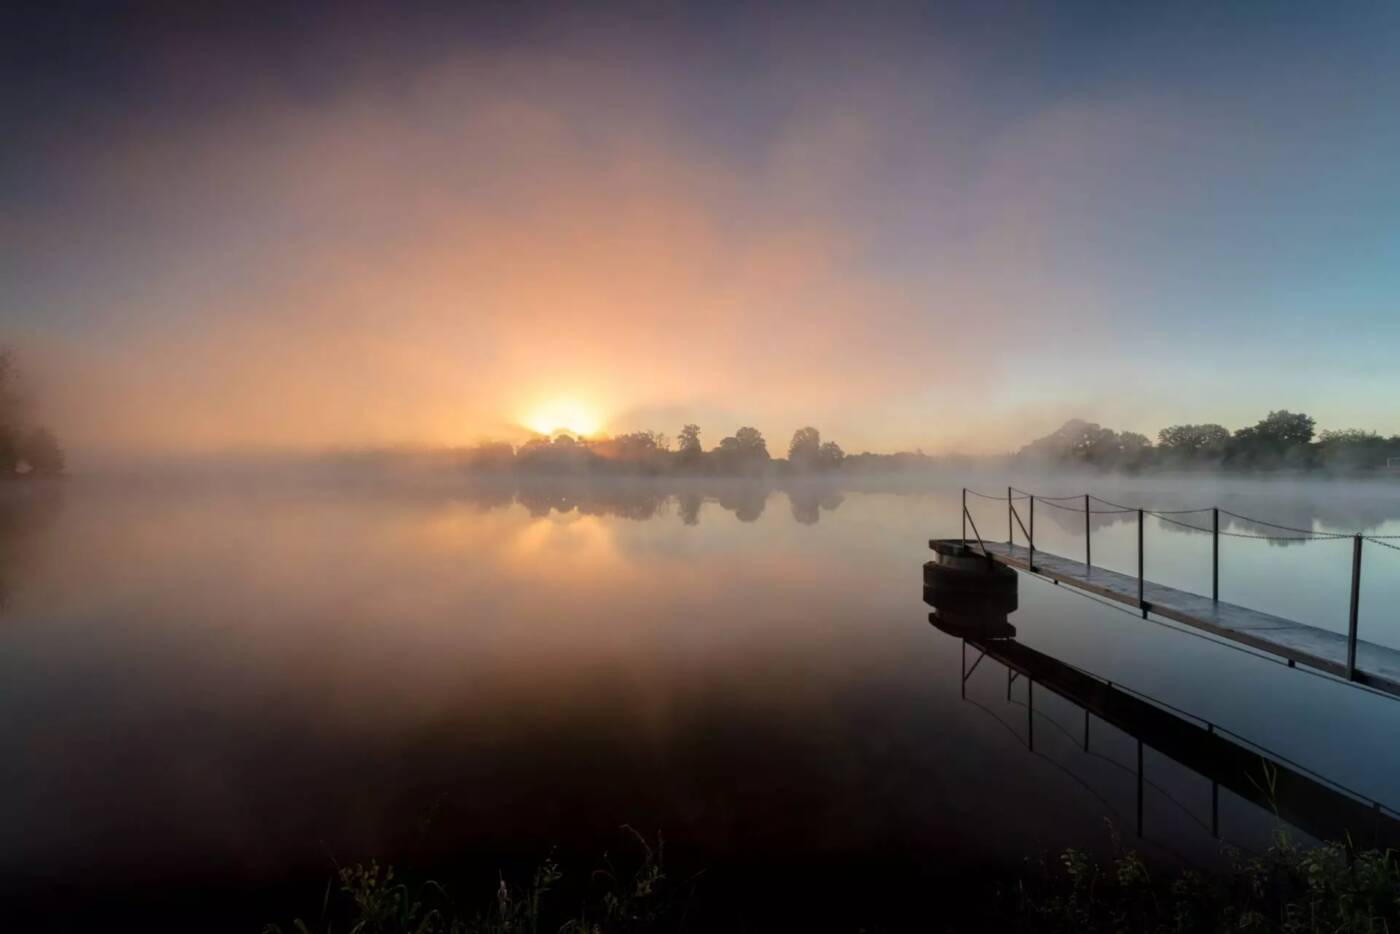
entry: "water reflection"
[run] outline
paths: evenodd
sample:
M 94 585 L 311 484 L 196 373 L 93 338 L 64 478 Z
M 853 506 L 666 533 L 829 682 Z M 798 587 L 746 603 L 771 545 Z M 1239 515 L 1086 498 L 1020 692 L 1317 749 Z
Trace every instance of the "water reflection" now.
M 786 491 L 791 503 L 792 516 L 797 522 L 809 525 L 816 524 L 819 520 L 821 511 L 833 511 L 840 507 L 845 498 L 836 487 L 804 486 Z
M 12 592 L 31 557 L 31 548 L 37 536 L 50 526 L 63 506 L 63 487 L 61 483 L 42 481 L 14 481 L 0 485 L 0 613 L 8 606 Z
M 834 512 L 845 499 L 838 483 L 816 480 L 779 483 L 749 479 L 690 479 L 673 481 L 543 478 L 523 478 L 517 481 L 496 480 L 468 482 L 453 490 L 453 497 L 483 509 L 502 508 L 517 503 L 538 519 L 553 513 L 611 517 L 642 521 L 675 514 L 685 526 L 699 526 L 705 505 L 712 504 L 745 524 L 761 519 L 771 497 L 779 493 L 788 497 L 793 521 L 807 525 L 817 524 L 824 512 Z
M 1103 809 L 959 697 L 956 641 L 928 628 L 910 576 L 930 536 L 957 534 L 958 488 L 864 486 L 721 481 L 469 481 L 456 477 L 427 485 L 249 484 L 247 488 L 69 483 L 61 509 L 12 512 L 0 551 L 11 600 L 0 635 L 0 749 L 0 898 L 17 893 L 46 911 L 63 885 L 159 893 L 212 880 L 252 891 L 292 877 L 319 895 L 329 861 L 372 857 L 431 868 L 440 860 L 479 859 L 491 879 L 500 858 L 528 868 L 554 844 L 588 860 L 623 822 L 665 833 L 696 867 L 740 890 L 771 891 L 776 866 L 792 872 L 773 904 L 809 903 L 813 888 L 840 892 L 821 911 L 852 907 L 855 930 L 865 899 L 911 897 L 963 867 L 1014 866 L 1048 851 L 1103 842 Z M 1208 645 L 1183 669 L 1180 633 L 1153 633 L 1092 617 L 1093 605 L 1047 585 L 1023 595 L 1017 637 L 1043 652 L 1102 671 L 1115 659 L 1134 666 L 1138 686 L 1183 692 L 1260 677 Z M 1267 692 L 1289 710 L 1287 732 L 1332 766 L 1358 748 L 1346 780 L 1388 794 L 1397 770 L 1384 711 L 1351 716 L 1372 731 L 1335 749 L 1336 700 L 1290 681 L 1219 697 L 1215 718 L 1254 735 L 1253 701 Z M 244 919 L 242 930 L 284 913 L 280 908 Z M 1231 552 L 1230 587 L 1249 569 Z M 1103 558 L 1114 557 L 1113 532 L 1104 533 Z M 1151 560 L 1165 562 L 1168 548 L 1154 541 Z M 1366 584 L 1384 585 L 1379 559 Z
M 893 478 L 886 483 L 870 477 L 790 478 L 672 478 L 632 479 L 527 477 L 465 480 L 452 495 L 486 509 L 519 503 L 535 516 L 569 512 L 643 520 L 674 513 L 684 525 L 699 525 L 705 504 L 713 504 L 745 523 L 760 519 L 772 495 L 786 495 L 794 522 L 816 525 L 823 514 L 839 510 L 848 493 L 909 495 L 953 493 L 948 484 Z M 1126 509 L 1094 502 L 1087 519 L 1091 533 L 1136 524 L 1136 507 L 1172 512 L 1170 520 L 1153 520 L 1165 533 L 1191 537 L 1211 530 L 1210 510 L 1181 514 L 1175 511 L 1208 503 L 1221 507 L 1220 531 L 1258 537 L 1279 548 L 1306 543 L 1283 530 L 1232 516 L 1230 512 L 1298 530 L 1378 532 L 1390 521 L 1400 519 L 1400 483 L 1378 488 L 1375 495 L 1316 483 L 1294 487 L 1239 483 L 1228 486 L 1203 486 L 1199 490 L 1149 487 L 1110 490 Z M 1086 519 L 1082 500 L 1054 501 L 1041 499 L 1036 504 L 1036 523 L 1049 525 L 1062 534 L 1083 536 Z M 1000 540 L 1008 524 L 1005 503 L 974 500 L 971 504 L 986 537 Z M 1017 506 L 1025 522 L 1026 504 L 1018 500 Z
M 970 611 L 965 604 L 940 609 L 932 592 L 925 587 L 926 601 L 936 607 L 927 619 L 934 627 L 962 642 L 960 694 L 967 701 L 967 682 L 980 666 L 994 661 L 1006 670 L 1004 705 L 1023 708 L 1025 748 L 1037 755 L 1037 724 L 1048 725 L 1073 742 L 1068 758 L 1096 758 L 1112 763 L 1094 748 L 1105 739 L 1090 732 L 1107 728 L 1136 741 L 1135 765 L 1130 773 L 1135 783 L 1135 811 L 1131 821 L 1139 837 L 1158 837 L 1161 844 L 1176 836 L 1176 824 L 1183 815 L 1218 839 L 1230 834 L 1221 827 L 1221 790 L 1319 840 L 1345 841 L 1350 845 L 1388 849 L 1400 844 L 1400 813 L 1195 715 L 1126 688 L 1018 642 L 1007 614 Z M 1148 777 L 1144 749 L 1154 751 L 1209 782 L 1209 809 L 1191 806 L 1175 794 L 1180 777 L 1172 785 Z M 1084 716 L 1078 733 L 1037 710 L 1047 691 L 1077 706 Z M 1173 834 L 1144 825 L 1146 797 L 1154 794 L 1179 813 L 1171 819 Z M 1101 800 L 1108 802 L 1069 762 L 1057 762 Z M 1001 717 L 984 703 L 973 699 L 972 704 L 1000 721 Z M 1012 699 L 1019 680 L 1021 701 Z M 1065 743 L 1058 742 L 1056 753 L 1066 753 Z

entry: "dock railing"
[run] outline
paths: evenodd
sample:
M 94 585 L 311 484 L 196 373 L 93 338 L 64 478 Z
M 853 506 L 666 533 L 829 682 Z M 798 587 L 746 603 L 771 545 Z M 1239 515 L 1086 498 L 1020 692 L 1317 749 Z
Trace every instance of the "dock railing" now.
M 1015 546 L 1015 530 L 1018 526 L 1026 542 L 1028 568 L 1035 572 L 1035 507 L 1037 498 L 1046 506 L 1078 513 L 1081 507 L 1066 504 L 1082 501 L 1084 517 L 1084 554 L 1085 580 L 1092 580 L 1092 516 L 1102 514 L 1137 514 L 1137 605 L 1145 619 L 1152 607 L 1145 599 L 1145 516 L 1151 516 L 1168 523 L 1210 535 L 1212 541 L 1211 600 L 1219 603 L 1220 540 L 1222 536 L 1273 541 L 1352 540 L 1352 553 L 1346 660 L 1346 678 L 1356 681 L 1356 656 L 1358 640 L 1360 591 L 1363 541 L 1400 552 L 1400 535 L 1373 535 L 1360 532 L 1325 532 L 1282 525 L 1234 513 L 1215 505 L 1193 509 L 1153 510 L 1111 502 L 1089 493 L 1051 497 L 1008 486 L 1005 496 L 1009 547 Z M 1286 534 L 1259 534 L 1220 530 L 1220 517 L 1222 513 L 1237 520 Z M 1003 498 L 964 487 L 962 492 L 963 540 L 967 541 L 968 523 L 978 533 L 966 500 L 969 495 L 997 502 Z M 1207 513 L 1212 517 L 1209 529 L 1176 517 Z M 1028 523 L 1023 521 L 1016 505 L 1017 500 L 1027 500 Z M 976 536 L 982 551 L 990 557 L 981 536 Z
M 962 509 L 963 533 L 962 539 L 965 546 L 967 542 L 967 528 L 970 523 L 973 531 L 983 555 L 989 563 L 993 563 L 993 558 L 977 530 L 976 526 L 967 505 L 967 492 L 965 488 L 963 492 Z

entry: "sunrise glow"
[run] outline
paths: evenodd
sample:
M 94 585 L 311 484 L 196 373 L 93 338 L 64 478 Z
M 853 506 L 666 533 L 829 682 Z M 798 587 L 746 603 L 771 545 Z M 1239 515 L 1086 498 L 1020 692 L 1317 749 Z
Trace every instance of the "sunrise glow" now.
M 547 435 L 563 432 L 582 437 L 587 437 L 598 433 L 602 426 L 602 420 L 590 406 L 571 397 L 551 400 L 533 409 L 523 420 L 524 426 L 536 434 Z
M 16 751 L 0 778 L 0 897 L 9 930 L 319 930 L 673 932 L 1174 930 L 1218 934 L 1222 921 L 1400 933 L 1400 473 L 1400 2 L 897 0 L 850 2 L 346 0 L 7 0 L 0 10 L 0 705 L 0 748 Z

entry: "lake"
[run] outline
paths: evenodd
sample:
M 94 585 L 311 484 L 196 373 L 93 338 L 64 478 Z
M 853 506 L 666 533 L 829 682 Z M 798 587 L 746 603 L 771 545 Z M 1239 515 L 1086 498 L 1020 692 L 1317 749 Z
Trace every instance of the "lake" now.
M 758 923 L 760 891 L 802 904 L 832 923 L 1017 867 L 1068 846 L 1107 849 L 1109 827 L 1155 860 L 1211 863 L 1221 847 L 1209 831 L 1210 782 L 1147 749 L 1143 840 L 1135 838 L 1135 739 L 1106 725 L 1081 749 L 1079 707 L 1037 691 L 1035 749 L 1027 748 L 1025 686 L 987 660 L 961 685 L 962 641 L 931 626 L 920 588 L 928 538 L 960 534 L 960 481 L 814 483 L 788 490 L 747 482 L 464 481 L 164 483 L 76 478 L 58 488 L 9 489 L 0 514 L 0 742 L 0 887 L 8 901 L 59 925 L 71 917 L 156 914 L 218 895 L 229 908 L 203 927 L 249 930 L 314 909 L 334 864 L 368 858 L 476 876 L 488 895 L 500 871 L 530 866 L 553 849 L 569 864 L 627 848 L 621 824 L 665 838 L 668 860 L 706 872 L 699 891 Z M 1208 719 L 1369 798 L 1400 807 L 1400 702 L 1185 633 L 1024 575 L 1013 623 L 1022 644 Z M 1239 513 L 1310 529 L 1400 534 L 1400 483 L 1059 478 L 1021 478 L 1018 485 L 1053 495 L 1093 490 L 1112 501 L 1169 509 L 1218 502 Z M 1229 537 L 1222 546 L 1221 598 L 1345 632 L 1351 555 L 1350 541 L 1282 542 Z M 1150 519 L 1146 532 L 1149 578 L 1209 593 L 1210 537 Z M 1365 546 L 1361 638 L 1400 648 L 1400 552 Z M 1136 518 L 1096 516 L 1094 561 L 1128 572 L 1136 567 Z M 1256 805 L 1221 794 L 1220 836 L 1245 848 L 1263 845 L 1274 820 Z M 1037 548 L 1082 555 L 1083 515 L 1039 508 Z M 1005 503 L 971 502 L 982 535 L 1005 539 Z M 1005 478 L 967 478 L 981 490 L 1004 494 Z

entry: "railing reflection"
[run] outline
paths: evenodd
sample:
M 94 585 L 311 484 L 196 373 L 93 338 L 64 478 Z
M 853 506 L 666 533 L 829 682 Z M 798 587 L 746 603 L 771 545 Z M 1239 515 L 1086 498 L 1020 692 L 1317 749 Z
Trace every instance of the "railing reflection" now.
M 1049 691 L 1083 710 L 1082 735 L 1075 740 L 1085 754 L 1090 754 L 1091 721 L 1098 719 L 1136 740 L 1136 831 L 1144 836 L 1144 789 L 1152 784 L 1144 775 L 1143 750 L 1150 748 L 1210 781 L 1211 788 L 1210 834 L 1220 838 L 1220 789 L 1225 789 L 1315 838 L 1346 841 L 1352 846 L 1390 848 L 1400 844 L 1400 812 L 1203 718 L 1036 650 L 1017 641 L 1015 628 L 1005 614 L 981 614 L 966 608 L 951 610 L 936 608 L 927 618 L 935 628 L 962 641 L 961 696 L 966 700 L 968 680 L 990 660 L 1006 669 L 1006 700 L 1011 701 L 1012 686 L 1017 679 L 1026 681 L 1026 747 L 1035 752 L 1036 689 Z

